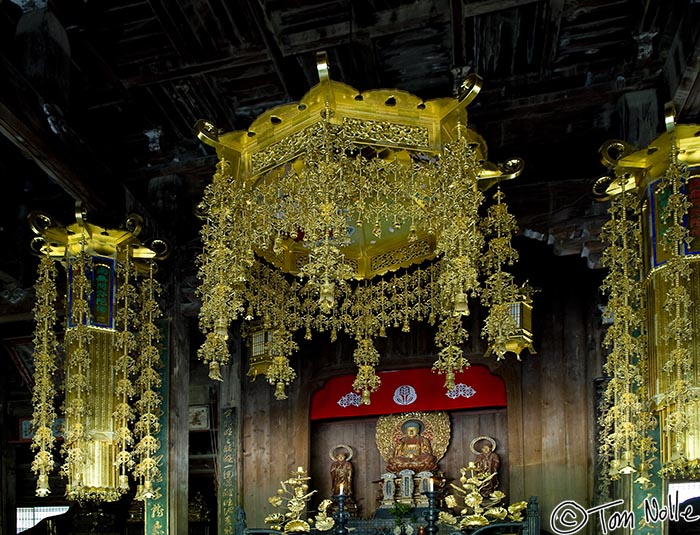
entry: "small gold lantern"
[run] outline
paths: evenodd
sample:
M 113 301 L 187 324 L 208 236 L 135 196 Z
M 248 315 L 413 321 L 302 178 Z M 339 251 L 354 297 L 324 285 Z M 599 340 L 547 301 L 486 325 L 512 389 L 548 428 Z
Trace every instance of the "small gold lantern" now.
M 530 354 L 536 354 L 533 344 L 532 319 L 532 305 L 527 301 L 523 300 L 509 304 L 509 314 L 514 320 L 517 326 L 515 333 L 508 341 L 506 345 L 507 350 L 516 354 L 520 361 L 520 354 L 524 349 L 528 350 Z
M 249 369 L 247 373 L 251 380 L 255 380 L 259 374 L 265 374 L 272 363 L 273 357 L 270 351 L 270 345 L 273 335 L 273 331 L 264 327 L 262 324 L 252 327 L 248 336 L 250 352 L 249 355 Z

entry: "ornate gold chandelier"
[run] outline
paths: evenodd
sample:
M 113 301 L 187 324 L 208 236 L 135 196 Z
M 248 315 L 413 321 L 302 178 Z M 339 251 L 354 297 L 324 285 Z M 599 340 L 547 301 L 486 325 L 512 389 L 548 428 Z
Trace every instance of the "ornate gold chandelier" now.
M 440 349 L 434 369 L 446 375 L 446 388 L 454 388 L 454 373 L 468 366 L 461 345 L 468 337 L 461 320 L 469 311 L 469 300 L 479 297 L 490 311 L 483 330 L 492 352 L 502 359 L 506 352 L 531 348 L 531 334 L 518 303 L 529 305 L 529 294 L 506 269 L 518 260 L 510 241 L 516 227 L 499 188 L 487 213 L 483 215 L 484 190 L 521 173 L 522 161 L 516 158 L 497 166 L 487 161 L 487 146 L 479 135 L 467 127 L 466 107 L 478 94 L 482 81 L 474 74 L 463 83 L 458 97 L 426 101 L 398 89 L 362 92 L 329 78 L 325 54 L 318 54 L 319 83 L 298 102 L 266 111 L 245 131 L 222 133 L 210 122 L 198 121 L 198 138 L 215 148 L 221 161 L 201 203 L 203 251 L 200 257 L 200 328 L 207 337 L 198 355 L 209 366 L 211 378 L 221 380 L 220 365 L 228 362 L 228 327 L 237 318 L 255 322 L 256 340 L 267 340 L 256 352 L 253 376 L 262 371 L 276 388 L 276 398 L 285 399 L 285 387 L 296 377 L 288 359 L 298 347 L 293 334 L 300 330 L 308 340 L 314 331 L 329 333 L 332 341 L 342 331 L 356 339 L 354 358 L 358 371 L 354 387 L 366 404 L 380 383 L 375 371 L 380 358 L 373 341 L 392 327 L 407 331 L 416 320 L 439 324 L 435 342 Z
M 160 330 L 155 323 L 160 314 L 156 300 L 160 288 L 154 278 L 155 262 L 165 256 L 168 248 L 161 240 L 153 240 L 146 245 L 137 239 L 142 224 L 139 216 L 129 216 L 123 229 L 107 229 L 88 223 L 79 206 L 74 223 L 64 228 L 46 214 L 35 212 L 30 215 L 30 225 L 37 235 L 31 246 L 41 256 L 36 287 L 34 354 L 33 428 L 34 434 L 32 448 L 37 452 L 31 468 L 38 476 L 36 494 L 43 497 L 50 493 L 48 478 L 54 467 L 53 450 L 56 438 L 51 430 L 58 414 L 55 408 L 59 377 L 65 394 L 61 475 L 67 478 L 66 497 L 71 500 L 115 501 L 129 489 L 129 471 L 138 482 L 137 499 L 154 497 L 158 490 L 154 485 L 161 477 L 157 455 L 161 413 L 159 389 L 161 383 Z M 59 345 L 56 333 L 58 295 L 56 261 L 64 266 L 67 278 L 65 333 L 65 361 L 59 358 Z
M 603 160 L 613 172 L 596 183 L 595 192 L 610 202 L 610 219 L 603 231 L 608 244 L 604 260 L 610 271 L 603 286 L 609 297 L 607 314 L 613 321 L 605 339 L 609 352 L 605 370 L 610 378 L 604 394 L 604 410 L 601 420 L 605 439 L 601 446 L 601 456 L 608 461 L 608 475 L 612 480 L 628 473 L 644 488 L 650 488 L 650 472 L 656 452 L 660 450 L 659 476 L 666 478 L 697 479 L 700 475 L 700 324 L 698 320 L 700 276 L 700 179 L 700 125 L 676 125 L 673 108 L 667 107 L 667 131 L 652 142 L 649 147 L 639 150 L 622 141 L 613 140 L 602 147 Z M 651 434 L 659 420 L 659 444 Z

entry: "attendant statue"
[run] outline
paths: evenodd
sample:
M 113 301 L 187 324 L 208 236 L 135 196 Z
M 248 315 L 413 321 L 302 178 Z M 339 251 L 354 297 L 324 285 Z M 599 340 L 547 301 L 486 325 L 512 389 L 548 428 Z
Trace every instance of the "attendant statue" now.
M 343 444 L 339 444 L 329 450 L 329 456 L 332 461 L 330 468 L 332 494 L 334 502 L 330 510 L 334 514 L 338 509 L 338 505 L 334 498 L 342 494 L 345 496 L 344 505 L 345 512 L 352 516 L 357 516 L 358 508 L 353 496 L 353 467 L 350 461 L 353 455 L 353 451 L 350 446 Z
M 344 494 L 348 496 L 352 494 L 352 489 L 353 467 L 350 461 L 352 454 L 352 449 L 348 446 L 340 444 L 332 448 L 329 453 L 330 457 L 333 461 L 330 466 L 330 470 L 332 485 L 332 494 L 337 495 Z
M 500 457 L 495 453 L 496 443 L 492 437 L 481 436 L 476 438 L 471 442 L 470 449 L 476 456 L 474 461 L 475 469 L 479 472 L 481 478 L 490 478 L 481 486 L 480 491 L 483 497 L 487 497 L 499 487 L 498 470 L 500 466 Z M 480 443 L 478 450 L 474 447 Z
M 417 472 L 437 472 L 437 459 L 433 452 L 431 443 L 429 439 L 421 434 L 423 430 L 423 424 L 418 420 L 413 419 L 405 422 L 401 427 L 403 435 L 398 441 L 391 456 L 387 462 L 387 471 L 395 473 L 408 469 Z

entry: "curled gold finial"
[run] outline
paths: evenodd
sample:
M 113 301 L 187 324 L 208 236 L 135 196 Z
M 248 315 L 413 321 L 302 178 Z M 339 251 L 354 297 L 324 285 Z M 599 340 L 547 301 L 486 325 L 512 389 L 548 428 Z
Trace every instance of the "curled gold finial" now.
M 170 252 L 170 247 L 169 243 L 165 240 L 159 238 L 155 238 L 148 241 L 145 245 L 155 253 L 154 260 L 161 260 L 166 259 Z
M 32 211 L 28 216 L 28 222 L 31 228 L 35 234 L 43 234 L 43 232 L 49 228 L 58 226 L 54 220 L 48 215 L 43 212 L 37 211 Z
M 33 252 L 37 254 L 45 254 L 45 248 L 48 244 L 44 238 L 40 236 L 36 236 L 38 237 L 33 238 L 30 243 L 30 247 Z
M 498 165 L 499 168 L 503 174 L 503 179 L 507 180 L 515 178 L 521 174 L 525 167 L 525 163 L 523 159 L 517 157 L 513 157 Z
M 606 200 L 609 198 L 608 189 L 612 183 L 614 179 L 611 175 L 604 175 L 596 179 L 592 188 L 592 192 L 595 197 L 599 200 Z
M 461 84 L 459 90 L 458 99 L 461 104 L 465 106 L 469 105 L 474 100 L 481 90 L 483 80 L 477 73 L 470 73 L 467 77 Z
M 198 138 L 200 141 L 207 142 L 211 142 L 218 143 L 218 130 L 215 125 L 211 122 L 206 120 L 200 119 L 195 124 L 195 128 L 194 128 Z
M 130 214 L 127 218 L 125 222 L 125 227 L 129 232 L 135 236 L 138 236 L 143 226 L 143 219 L 140 215 L 134 214 Z
M 622 140 L 613 139 L 608 141 L 602 145 L 599 151 L 601 156 L 602 163 L 607 167 L 613 168 L 617 166 L 619 160 L 628 155 L 635 152 L 636 148 L 630 144 Z

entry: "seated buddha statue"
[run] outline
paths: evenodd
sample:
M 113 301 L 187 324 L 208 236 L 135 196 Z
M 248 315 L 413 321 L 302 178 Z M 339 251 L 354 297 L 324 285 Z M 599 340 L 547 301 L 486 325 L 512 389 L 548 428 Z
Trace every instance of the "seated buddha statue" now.
M 402 425 L 402 431 L 404 434 L 397 443 L 392 455 L 387 462 L 387 471 L 397 473 L 405 469 L 410 469 L 417 473 L 424 471 L 435 472 L 437 469 L 437 459 L 433 453 L 430 440 L 426 437 L 421 435 L 422 429 L 422 425 L 420 421 L 416 420 L 409 420 Z

